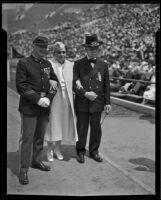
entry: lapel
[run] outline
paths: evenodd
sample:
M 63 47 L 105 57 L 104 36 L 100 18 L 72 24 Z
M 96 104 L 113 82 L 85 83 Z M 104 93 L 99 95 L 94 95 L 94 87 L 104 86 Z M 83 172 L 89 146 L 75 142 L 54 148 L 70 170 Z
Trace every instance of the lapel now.
M 87 74 L 91 72 L 93 69 L 87 57 L 87 56 L 82 59 L 82 63 L 81 68 L 83 68 L 85 69 L 83 70 L 87 72 Z
M 66 60 L 64 64 L 64 67 L 62 71 L 64 79 L 64 80 L 68 80 L 68 79 L 72 80 L 74 78 L 70 76 L 74 73 L 72 71 L 73 69 L 70 65 L 72 64 Z M 59 81 L 60 83 L 60 78 L 61 74 L 60 76 L 59 65 L 60 65 L 54 58 L 50 60 L 52 64 L 52 66 L 56 75 L 57 75 Z
M 101 65 L 101 64 L 98 58 L 97 59 L 97 60 L 93 68 L 92 67 L 90 63 L 91 62 L 89 62 L 87 57 L 85 57 L 82 63 L 83 63 L 83 66 L 86 71 L 87 71 L 87 75 L 85 77 L 86 81 L 87 80 L 92 77 L 93 77 L 97 74 L 98 74 L 99 69 Z
M 73 102 L 72 98 L 73 96 L 72 88 L 73 74 L 73 70 L 72 63 L 66 60 L 65 59 L 64 67 L 62 73 L 63 71 L 63 75 L 66 86 L 67 91 L 70 102 Z M 72 103 L 71 104 L 72 106 Z
M 61 80 L 60 76 L 60 73 L 58 68 L 59 64 L 53 57 L 50 61 L 54 70 L 54 71 L 57 76 L 59 82 L 60 84 L 60 78 Z
M 97 60 L 93 68 L 92 73 L 93 77 L 96 73 L 98 73 L 101 63 L 100 64 L 98 57 Z
M 72 88 L 73 76 L 73 64 L 67 60 L 66 60 L 64 64 L 63 74 L 66 85 L 66 87 L 68 95 L 70 102 L 73 102 L 72 98 L 73 96 Z
M 63 72 L 64 79 L 66 80 L 71 79 L 72 81 L 72 77 L 69 77 L 72 75 L 71 71 L 72 69 L 69 62 L 66 60 L 65 60 Z

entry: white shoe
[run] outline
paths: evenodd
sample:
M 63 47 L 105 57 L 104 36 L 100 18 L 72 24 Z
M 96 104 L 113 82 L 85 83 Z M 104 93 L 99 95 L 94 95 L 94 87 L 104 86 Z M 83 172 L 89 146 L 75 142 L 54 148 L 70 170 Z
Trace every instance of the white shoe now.
M 53 162 L 54 160 L 53 154 L 53 150 L 47 150 L 47 159 L 49 162 Z
M 64 158 L 62 154 L 60 153 L 62 152 L 54 152 L 55 157 L 59 160 L 63 160 Z

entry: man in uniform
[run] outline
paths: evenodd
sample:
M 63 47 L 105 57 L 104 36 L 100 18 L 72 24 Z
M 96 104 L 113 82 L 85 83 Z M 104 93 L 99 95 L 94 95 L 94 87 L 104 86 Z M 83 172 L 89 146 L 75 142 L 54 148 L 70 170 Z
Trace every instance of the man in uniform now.
M 85 47 L 87 55 L 83 58 L 74 62 L 74 72 L 73 70 L 74 75 L 73 88 L 76 94 L 75 99 L 75 105 L 77 120 L 78 141 L 76 145 L 77 156 L 78 154 L 77 160 L 80 164 L 85 162 L 84 156 L 86 151 L 85 147 L 86 143 L 89 124 L 90 124 L 90 128 L 89 151 L 89 156 L 93 159 L 98 162 L 102 162 L 104 160 L 100 156 L 98 150 L 100 145 L 102 132 L 101 129 L 101 123 L 100 125 L 102 111 L 105 109 L 106 114 L 111 110 L 110 101 L 110 87 L 108 67 L 106 63 L 99 58 L 98 59 L 99 47 L 103 42 L 99 41 L 96 34 L 91 35 L 86 35 L 85 39 L 85 43 L 82 45 Z
M 45 171 L 50 171 L 50 167 L 45 165 L 41 160 L 41 153 L 43 149 L 44 136 L 48 120 L 49 110 L 51 101 L 57 91 L 50 90 L 50 85 L 49 80 L 53 80 L 58 81 L 57 77 L 54 72 L 50 62 L 44 59 L 47 54 L 48 38 L 45 36 L 37 36 L 33 41 L 33 50 L 30 56 L 22 59 L 18 62 L 16 74 L 16 87 L 19 94 L 20 94 L 19 111 L 21 115 L 21 127 L 20 150 L 20 165 L 19 182 L 24 185 L 29 183 L 27 173 L 30 165 L 31 153 L 32 157 L 31 167 Z

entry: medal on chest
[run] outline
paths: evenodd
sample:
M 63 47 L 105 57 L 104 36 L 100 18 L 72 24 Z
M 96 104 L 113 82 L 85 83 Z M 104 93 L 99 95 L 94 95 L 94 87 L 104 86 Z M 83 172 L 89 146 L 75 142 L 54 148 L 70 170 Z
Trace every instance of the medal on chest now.
M 45 74 L 46 74 L 49 79 L 50 77 L 50 68 L 48 67 L 43 69 Z
M 102 80 L 101 75 L 100 71 L 99 73 L 98 71 L 98 80 L 101 81 Z

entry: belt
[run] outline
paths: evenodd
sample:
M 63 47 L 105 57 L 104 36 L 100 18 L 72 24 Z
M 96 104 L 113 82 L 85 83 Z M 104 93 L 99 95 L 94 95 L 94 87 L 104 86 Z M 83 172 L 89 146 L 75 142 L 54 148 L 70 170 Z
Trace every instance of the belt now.
M 40 92 L 40 96 L 43 97 L 47 96 L 46 95 L 46 92 Z

